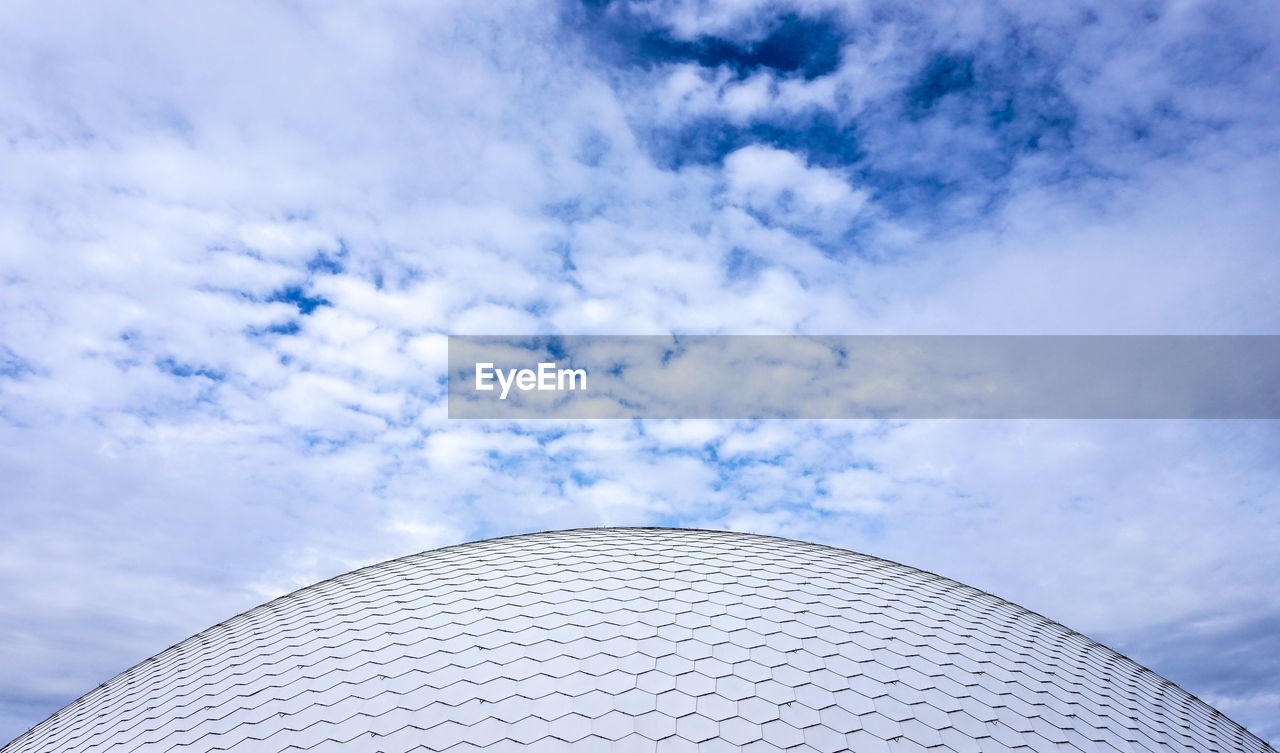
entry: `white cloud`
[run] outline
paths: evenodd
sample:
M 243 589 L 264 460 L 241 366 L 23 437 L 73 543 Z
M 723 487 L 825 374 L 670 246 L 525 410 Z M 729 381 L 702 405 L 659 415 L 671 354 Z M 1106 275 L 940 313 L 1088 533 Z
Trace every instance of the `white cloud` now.
M 517 8 L 458 3 L 373 8 L 138 4 L 134 9 L 41 2 L 8 6 L 0 29 L 0 74 L 9 85 L 0 104 L 0 384 L 0 667 L 0 739 L 14 734 L 129 664 L 281 590 L 389 556 L 491 534 L 600 523 L 706 525 L 825 541 L 922 566 L 996 592 L 1079 628 L 1140 645 L 1153 630 L 1218 614 L 1259 620 L 1275 615 L 1277 435 L 1268 422 L 747 422 L 449 423 L 444 416 L 445 333 L 930 333 L 1275 332 L 1280 264 L 1276 262 L 1274 84 L 1258 72 L 1275 54 L 1246 37 L 1275 28 L 1277 13 L 1255 5 L 1228 14 L 1259 63 L 1241 62 L 1220 88 L 1186 79 L 1221 50 L 1195 2 L 1147 25 L 1124 9 L 1099 8 L 1092 27 L 1060 8 L 1011 5 L 998 13 L 909 7 L 875 25 L 870 10 L 803 4 L 804 13 L 865 14 L 836 71 L 812 80 L 759 70 L 742 77 L 685 61 L 609 69 L 549 3 Z M 1006 94 L 1034 112 L 1042 81 L 1016 78 L 1042 60 L 1004 63 L 1003 24 L 1018 22 L 1054 69 L 1076 117 L 1073 152 L 1006 145 L 956 103 L 951 121 L 903 116 L 904 93 L 937 50 L 992 55 L 977 113 Z M 767 34 L 763 3 L 654 4 L 675 36 Z M 939 168 L 958 181 L 954 201 L 977 208 L 956 225 L 946 198 L 914 198 L 915 214 L 893 203 L 921 186 L 908 173 Z M 1215 696 L 1262 731 L 1274 684 Z M 653 134 L 665 128 L 672 140 L 707 136 L 709 155 L 670 166 Z M 733 140 L 760 122 L 788 131 L 791 143 Z M 971 184 L 1007 146 L 1021 156 L 992 183 Z M 1235 661 L 1216 639 L 1196 638 L 1207 663 Z M 858 165 L 805 150 L 859 148 Z M 1216 679 L 1200 674 L 1186 682 L 1213 698 Z M 1163 126 L 1150 118 L 1164 103 L 1180 113 Z M 1052 46 L 1050 31 L 1076 41 L 1074 53 Z M 1066 170 L 1076 157 L 1109 170 Z M 1147 141 L 1121 139 L 1138 127 L 1153 129 Z

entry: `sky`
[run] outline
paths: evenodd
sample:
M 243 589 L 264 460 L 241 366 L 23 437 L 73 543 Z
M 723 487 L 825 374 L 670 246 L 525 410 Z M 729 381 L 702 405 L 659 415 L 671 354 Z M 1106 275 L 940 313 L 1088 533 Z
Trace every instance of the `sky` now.
M 108 678 L 189 635 L 282 593 L 372 562 L 468 540 L 538 530 L 610 524 L 725 528 L 828 543 L 934 571 L 1016 602 L 1099 640 L 1169 678 L 1274 744 L 1280 735 L 1280 424 L 1268 420 L 448 421 L 445 406 L 447 334 L 1280 334 L 1280 267 L 1280 6 L 1270 2 L 828 2 L 824 0 L 532 0 L 512 2 L 10 2 L 0 4 L 0 740 L 9 740 Z

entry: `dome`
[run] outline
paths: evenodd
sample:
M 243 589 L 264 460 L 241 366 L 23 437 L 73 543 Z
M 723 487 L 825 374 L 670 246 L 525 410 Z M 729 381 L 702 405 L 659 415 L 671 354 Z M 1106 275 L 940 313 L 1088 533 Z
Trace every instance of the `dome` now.
M 585 529 L 515 536 L 454 546 L 370 566 L 286 595 L 195 635 L 105 683 L 9 744 L 3 753 L 114 751 L 381 751 L 817 751 L 973 753 L 992 751 L 1270 751 L 1269 746 L 1190 694 L 1113 651 L 1028 610 L 948 579 L 895 563 L 830 547 L 740 533 L 659 529 Z

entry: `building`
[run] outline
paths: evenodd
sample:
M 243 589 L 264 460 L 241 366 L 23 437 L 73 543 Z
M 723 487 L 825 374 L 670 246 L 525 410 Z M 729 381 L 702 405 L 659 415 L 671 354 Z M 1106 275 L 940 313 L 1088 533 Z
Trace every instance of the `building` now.
M 660 529 L 585 529 L 518 536 L 459 545 L 378 564 L 299 590 L 197 634 L 105 683 L 6 746 L 3 753 L 170 751 L 564 751 L 817 751 L 975 753 L 1012 750 L 1141 753 L 1145 751 L 1271 751 L 1265 743 L 1180 688 L 1094 641 L 1021 607 L 945 578 L 884 560 L 819 545 L 738 533 Z

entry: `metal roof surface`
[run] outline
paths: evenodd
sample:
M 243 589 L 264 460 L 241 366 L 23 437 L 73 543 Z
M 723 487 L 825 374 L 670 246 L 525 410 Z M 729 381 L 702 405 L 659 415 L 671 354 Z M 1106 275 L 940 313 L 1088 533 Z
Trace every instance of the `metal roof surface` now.
M 488 751 L 818 751 L 976 753 L 995 751 L 1272 751 L 1265 743 L 1177 686 L 1103 646 L 1021 607 L 937 575 L 853 552 L 776 538 L 727 532 L 613 528 L 540 533 L 464 544 L 381 563 L 302 589 L 206 630 L 108 681 L 3 748 L 3 753 L 66 751 Z

